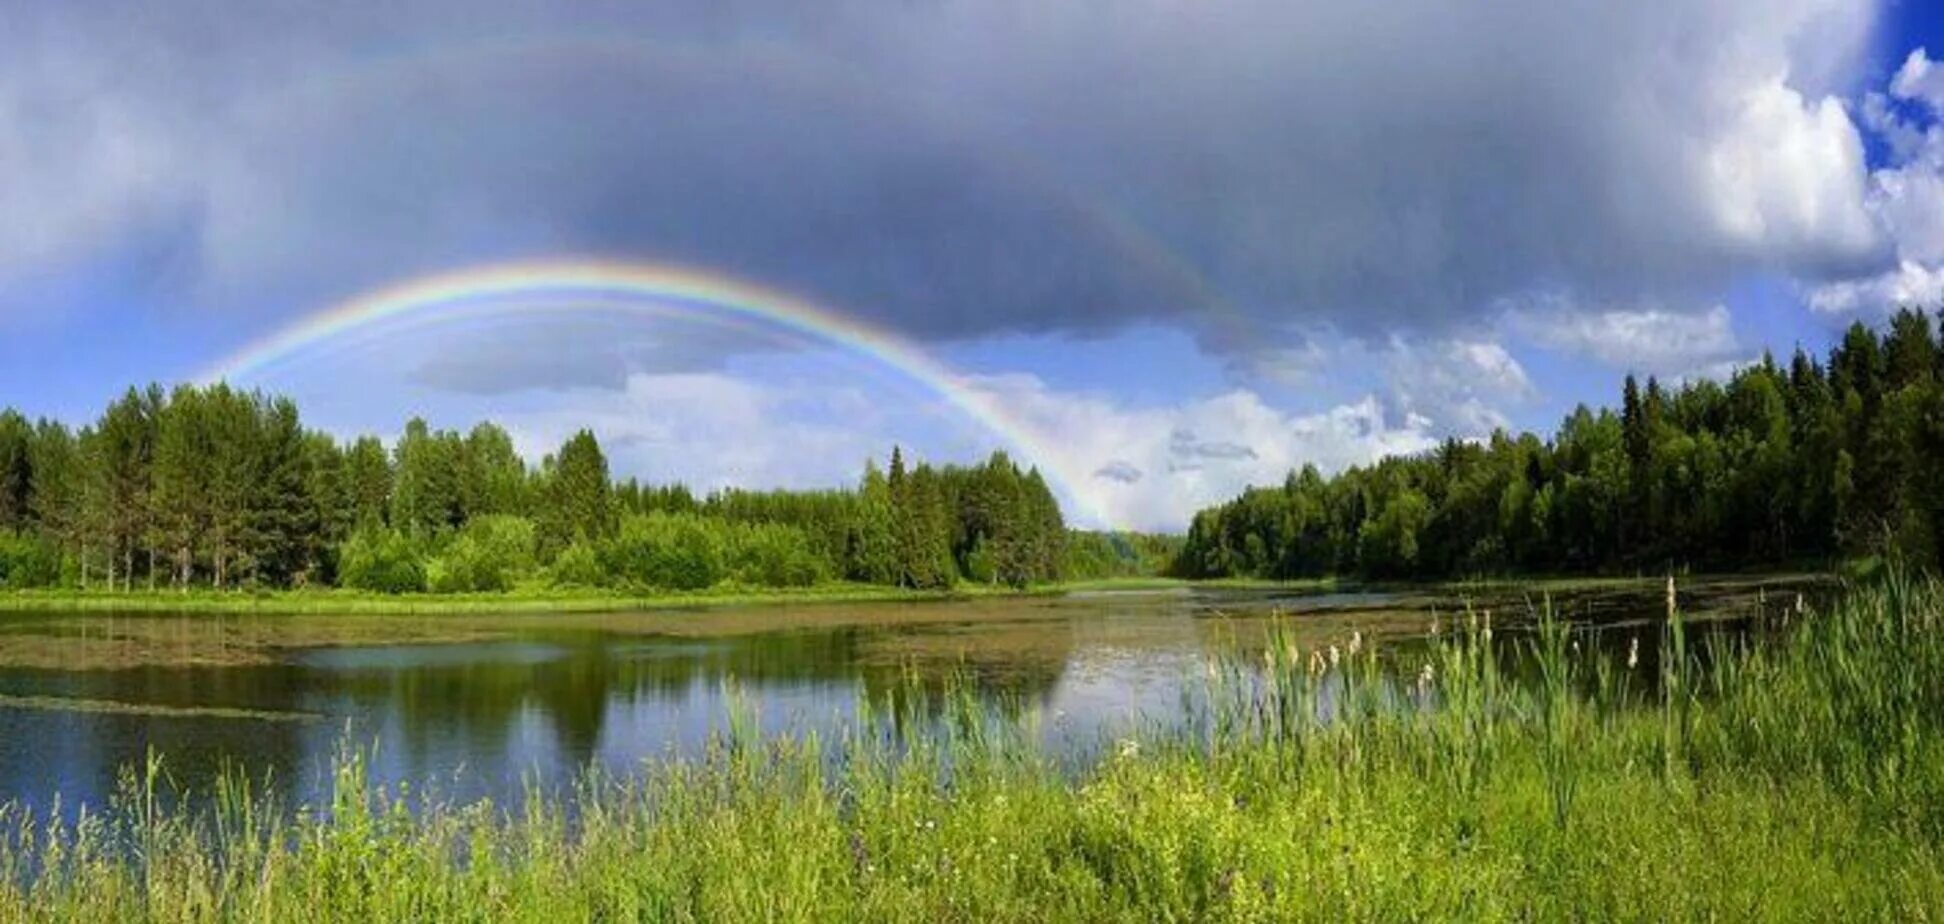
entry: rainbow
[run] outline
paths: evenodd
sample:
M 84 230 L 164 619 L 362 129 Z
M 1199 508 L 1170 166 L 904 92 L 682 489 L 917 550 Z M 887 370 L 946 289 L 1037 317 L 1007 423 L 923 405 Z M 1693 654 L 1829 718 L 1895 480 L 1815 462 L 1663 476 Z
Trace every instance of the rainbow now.
M 226 356 L 197 377 L 200 382 L 249 381 L 319 344 L 386 322 L 458 317 L 482 305 L 503 307 L 516 299 L 520 310 L 559 311 L 632 305 L 662 315 L 671 307 L 705 311 L 734 322 L 757 322 L 874 359 L 964 412 L 1045 473 L 1055 491 L 1097 525 L 1112 525 L 1089 501 L 1075 464 L 1030 426 L 1011 417 L 994 397 L 971 386 L 964 378 L 917 347 L 887 331 L 797 297 L 717 273 L 683 266 L 576 259 L 495 264 L 428 275 L 368 292 L 309 315 Z

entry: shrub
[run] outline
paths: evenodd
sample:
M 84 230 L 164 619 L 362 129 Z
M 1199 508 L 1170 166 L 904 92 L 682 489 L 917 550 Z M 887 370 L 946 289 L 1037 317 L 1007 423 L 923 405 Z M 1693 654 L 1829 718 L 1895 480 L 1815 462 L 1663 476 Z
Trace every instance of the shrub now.
M 340 552 L 340 578 L 344 587 L 391 594 L 424 591 L 427 580 L 426 567 L 420 550 L 412 540 L 394 529 L 372 528 L 357 531 L 343 543 Z
M 731 530 L 728 555 L 729 569 L 736 579 L 745 583 L 776 587 L 798 587 L 814 585 L 824 577 L 824 559 L 813 551 L 809 535 L 800 528 L 776 523 L 736 524 Z
M 571 586 L 584 587 L 601 586 L 609 582 L 598 553 L 593 546 L 585 542 L 575 542 L 564 549 L 558 554 L 548 570 L 549 583 L 557 587 Z
M 0 588 L 17 589 L 48 587 L 58 584 L 62 575 L 61 556 L 53 546 L 39 537 L 9 532 L 0 532 Z
M 467 523 L 440 554 L 427 565 L 428 584 L 434 593 L 452 593 L 506 591 L 520 578 L 535 569 L 536 530 L 532 522 L 522 517 L 503 515 L 477 517 Z
M 710 587 L 722 580 L 725 573 L 720 521 L 707 521 L 694 515 L 657 513 L 625 519 L 617 535 L 602 546 L 602 566 L 611 579 L 633 584 L 673 590 L 692 590 Z

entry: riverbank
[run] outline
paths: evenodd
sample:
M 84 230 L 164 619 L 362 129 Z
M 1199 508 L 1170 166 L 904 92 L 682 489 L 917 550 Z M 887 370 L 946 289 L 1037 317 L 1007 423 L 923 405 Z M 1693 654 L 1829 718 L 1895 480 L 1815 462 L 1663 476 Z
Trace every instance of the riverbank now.
M 530 794 L 524 808 L 453 804 L 419 789 L 406 796 L 372 787 L 357 754 L 340 762 L 330 803 L 293 817 L 259 801 L 240 777 L 226 780 L 207 814 L 166 809 L 166 767 L 151 767 L 115 810 L 81 826 L 26 821 L 23 834 L 0 841 L 0 920 L 1015 920 L 1927 920 L 1944 890 L 1944 656 L 1944 592 L 1930 583 L 1862 590 L 1828 611 L 1802 614 L 1793 632 L 1707 665 L 1688 651 L 1680 622 L 1667 623 L 1657 678 L 1625 662 L 1582 654 L 1566 626 L 1548 622 L 1531 641 L 1543 679 L 1519 684 L 1502 674 L 1479 624 L 1447 624 L 1414 685 L 1400 692 L 1369 648 L 1319 662 L 1292 644 L 1211 664 L 1207 701 L 1184 732 L 1104 741 L 1100 759 L 1077 771 L 1053 765 L 1035 746 L 1033 722 L 993 713 L 963 697 L 912 692 L 861 718 L 863 733 L 760 739 L 752 714 L 734 714 L 707 758 Z
M 726 586 L 693 592 L 618 593 L 604 590 L 521 588 L 506 592 L 463 594 L 380 594 L 348 590 L 208 591 L 139 590 L 132 591 L 26 590 L 0 591 L 0 612 L 196 615 L 378 615 L 423 616 L 478 614 L 564 613 L 586 614 L 738 607 L 862 603 L 909 603 L 1040 597 L 1093 593 L 1146 593 L 1198 589 L 1289 594 L 1380 593 L 1404 600 L 1541 600 L 1547 596 L 1623 592 L 1661 592 L 1665 576 L 1610 577 L 1542 576 L 1538 577 L 1434 582 L 1360 582 L 1331 577 L 1286 581 L 1236 578 L 1192 581 L 1166 577 L 1133 577 L 1040 584 L 1024 588 L 963 583 L 950 590 L 921 590 L 853 583 L 830 583 L 798 588 Z M 1682 576 L 1681 587 L 1754 588 L 1835 581 L 1830 576 L 1809 572 Z
M 598 590 L 518 589 L 504 593 L 390 595 L 338 589 L 216 592 L 31 590 L 0 592 L 0 612 L 67 613 L 145 613 L 175 615 L 377 615 L 422 616 L 470 614 L 565 613 L 603 613 L 743 606 L 944 601 L 1057 594 L 1075 587 L 1106 586 L 1091 582 L 1086 584 L 1037 586 L 1023 589 L 966 584 L 948 591 L 922 590 L 849 583 L 835 583 L 798 588 L 721 587 L 704 591 L 632 594 Z

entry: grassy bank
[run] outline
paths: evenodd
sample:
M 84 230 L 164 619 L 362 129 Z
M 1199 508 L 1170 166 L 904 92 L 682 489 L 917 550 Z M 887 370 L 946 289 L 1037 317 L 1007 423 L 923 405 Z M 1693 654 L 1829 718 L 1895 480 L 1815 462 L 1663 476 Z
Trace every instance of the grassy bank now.
M 1127 577 L 1036 584 L 1026 588 L 964 582 L 949 590 L 920 590 L 869 584 L 838 582 L 791 588 L 725 585 L 701 591 L 622 593 L 598 589 L 522 587 L 506 592 L 454 594 L 386 594 L 340 589 L 248 591 L 173 590 L 89 591 L 70 589 L 0 591 L 0 612 L 73 613 L 275 615 L 403 615 L 559 613 L 603 613 L 776 605 L 949 601 L 1087 593 L 1150 592 L 1193 589 L 1311 594 L 1364 591 L 1388 593 L 1408 601 L 1509 600 L 1607 592 L 1655 592 L 1663 579 L 1655 577 L 1544 577 L 1409 583 L 1368 583 L 1329 578 L 1284 581 L 1243 578 L 1188 580 L 1166 577 Z M 1722 588 L 1804 584 L 1828 578 L 1811 572 L 1739 575 L 1706 575 L 1683 579 L 1683 586 Z
M 1048 594 L 1066 591 L 1067 585 L 1041 585 L 1023 590 L 1000 586 L 965 584 L 949 591 L 909 589 L 868 584 L 832 583 L 796 588 L 725 586 L 702 591 L 633 594 L 599 590 L 526 588 L 505 592 L 460 594 L 381 594 L 339 589 L 230 592 L 28 590 L 0 592 L 0 612 L 78 612 L 184 614 L 249 614 L 418 615 L 536 613 L 591 613 L 784 604 L 911 602 Z M 1117 582 L 1089 582 L 1088 587 L 1113 585 Z
M 760 740 L 738 714 L 709 760 L 665 766 L 629 780 L 587 778 L 573 794 L 536 794 L 516 810 L 373 790 L 355 754 L 341 762 L 333 804 L 290 818 L 225 782 L 206 814 L 168 810 L 153 770 L 112 812 L 71 826 L 10 817 L 17 833 L 0 846 L 0 920 L 1128 920 L 1935 919 L 1944 885 L 1944 595 L 1936 584 L 1861 590 L 1827 612 L 1796 613 L 1781 640 L 1702 664 L 1679 619 L 1664 627 L 1662 671 L 1579 656 L 1570 628 L 1546 621 L 1530 642 L 1544 680 L 1515 685 L 1488 655 L 1489 623 L 1451 625 L 1411 681 L 1395 682 L 1368 645 L 1308 653 L 1274 640 L 1262 653 L 1210 665 L 1208 695 L 1185 731 L 1107 743 L 1100 763 L 1076 775 L 1049 765 L 1032 744 L 1032 723 L 1008 722 L 962 698 L 902 703 L 900 716 L 871 715 L 841 740 Z

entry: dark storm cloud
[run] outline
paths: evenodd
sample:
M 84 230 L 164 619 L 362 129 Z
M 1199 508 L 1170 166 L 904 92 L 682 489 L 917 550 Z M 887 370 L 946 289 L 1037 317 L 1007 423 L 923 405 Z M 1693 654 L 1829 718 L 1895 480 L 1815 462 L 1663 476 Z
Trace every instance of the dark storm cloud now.
M 1858 200 L 1862 179 L 1847 118 L 1817 95 L 1838 87 L 1868 35 L 1874 10 L 1839 0 L 1744 0 L 1671 8 L 1533 0 L 1494 5 L 1235 2 L 599 3 L 236 4 L 191 1 L 169 4 L 10 4 L 10 53 L 0 65 L 0 113 L 21 129 L 0 140 L 0 289 L 17 261 L 84 260 L 129 228 L 183 228 L 183 298 L 238 312 L 297 312 L 418 271 L 501 258 L 567 253 L 697 264 L 809 296 L 921 339 L 1022 331 L 1098 332 L 1141 319 L 1183 324 L 1229 352 L 1273 347 L 1314 324 L 1358 334 L 1462 325 L 1535 288 L 1583 300 L 1685 297 L 1755 267 L 1836 276 L 1879 266 L 1886 251 Z M 655 359 L 622 344 L 591 365 L 562 368 L 502 350 L 516 376 L 582 384 Z M 477 384 L 490 362 L 463 374 L 431 367 L 427 380 Z

